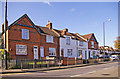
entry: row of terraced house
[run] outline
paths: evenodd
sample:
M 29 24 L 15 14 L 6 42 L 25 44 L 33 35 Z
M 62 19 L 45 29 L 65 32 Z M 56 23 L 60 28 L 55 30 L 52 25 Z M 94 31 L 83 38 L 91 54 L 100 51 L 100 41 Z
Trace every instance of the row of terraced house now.
M 66 28 L 62 30 L 54 29 L 51 22 L 49 20 L 48 23 L 46 26 L 46 27 L 35 25 L 32 21 L 28 16 L 29 15 L 25 14 L 18 19 L 8 26 L 8 20 L 7 23 L 7 32 L 6 30 L 7 35 L 6 40 L 7 48 L 7 52 L 9 52 L 9 55 L 10 59 L 42 59 L 57 58 L 61 57 L 62 58 L 69 58 L 86 59 L 91 59 L 95 56 L 99 55 L 98 44 L 98 42 L 96 38 L 95 37 L 94 33 L 91 33 L 86 35 L 82 35 L 78 33 L 72 33 Z M 4 39 L 4 25 L 2 25 L 2 38 Z M 3 46 L 4 44 L 4 40 L 3 41 Z

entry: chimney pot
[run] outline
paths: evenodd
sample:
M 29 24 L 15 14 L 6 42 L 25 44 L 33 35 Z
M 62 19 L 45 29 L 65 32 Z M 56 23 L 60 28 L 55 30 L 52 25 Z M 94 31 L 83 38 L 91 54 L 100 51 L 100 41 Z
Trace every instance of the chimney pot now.
M 68 33 L 68 29 L 66 28 L 62 30 L 64 35 L 65 34 L 66 34 L 67 31 Z
M 48 19 L 48 23 L 47 26 L 46 24 L 47 28 L 52 29 L 52 24 Z

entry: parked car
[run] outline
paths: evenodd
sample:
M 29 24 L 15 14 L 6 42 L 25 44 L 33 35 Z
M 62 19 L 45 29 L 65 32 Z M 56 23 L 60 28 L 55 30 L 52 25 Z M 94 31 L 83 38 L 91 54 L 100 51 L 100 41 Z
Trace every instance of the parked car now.
M 99 58 L 105 58 L 103 57 L 108 58 L 110 57 L 107 55 L 99 55 Z
M 99 59 L 104 59 L 104 62 L 105 61 L 109 61 L 109 56 L 107 55 L 99 55 Z M 105 57 L 106 58 L 104 58 L 104 57 Z
M 116 55 L 111 55 L 110 58 L 111 61 L 118 60 L 119 60 L 118 56 Z

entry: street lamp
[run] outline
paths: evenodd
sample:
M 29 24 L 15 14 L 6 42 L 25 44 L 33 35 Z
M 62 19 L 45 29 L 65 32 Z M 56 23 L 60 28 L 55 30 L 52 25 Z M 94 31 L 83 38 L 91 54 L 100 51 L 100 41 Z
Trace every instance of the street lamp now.
M 103 22 L 103 46 L 104 58 L 105 60 L 105 50 L 104 52 L 105 46 L 105 22 L 110 22 L 112 20 L 110 19 L 109 19 Z
M 8 69 L 7 64 L 7 56 L 6 43 L 6 38 L 7 34 L 6 36 L 7 24 L 7 0 L 5 0 L 5 19 L 4 17 L 5 22 L 4 26 L 5 32 L 5 37 L 4 35 L 5 41 L 4 51 L 5 50 L 4 52 L 5 58 L 5 69 L 7 70 Z

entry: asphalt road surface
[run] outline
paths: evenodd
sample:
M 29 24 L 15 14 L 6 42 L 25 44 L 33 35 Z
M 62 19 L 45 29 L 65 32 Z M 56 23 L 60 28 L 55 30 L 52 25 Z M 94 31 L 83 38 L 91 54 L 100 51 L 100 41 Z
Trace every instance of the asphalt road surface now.
M 0 75 L 4 78 L 11 77 L 21 78 L 22 79 L 21 77 L 34 77 L 32 78 L 37 77 L 70 77 L 68 78 L 73 77 L 118 77 L 118 69 L 119 65 L 118 62 L 114 62 L 112 63 L 104 64 L 94 65 L 82 67 L 71 68 L 67 69 L 56 70 L 44 71 L 31 72 L 21 73 L 16 73 L 4 74 Z

